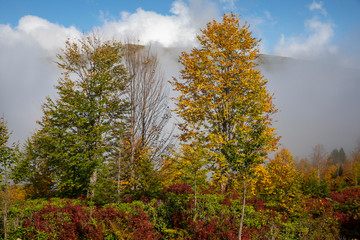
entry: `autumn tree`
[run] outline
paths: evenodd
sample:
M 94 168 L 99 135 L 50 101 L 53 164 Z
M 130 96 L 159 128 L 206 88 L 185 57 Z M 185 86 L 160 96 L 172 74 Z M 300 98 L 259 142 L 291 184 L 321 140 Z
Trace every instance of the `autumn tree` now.
M 301 202 L 304 197 L 301 192 L 301 188 L 300 175 L 296 169 L 294 159 L 289 150 L 285 148 L 275 154 L 274 158 L 269 160 L 269 161 L 265 167 L 265 171 L 260 172 L 261 174 L 259 177 L 258 185 L 260 194 L 264 196 L 268 201 L 271 204 L 276 207 L 278 207 L 291 213 L 295 213 L 300 210 L 301 206 Z
M 93 34 L 73 42 L 67 41 L 65 47 L 57 57 L 57 64 L 62 71 L 62 76 L 56 86 L 58 99 L 54 100 L 48 97 L 42 107 L 43 111 L 42 120 L 38 122 L 40 126 L 35 145 L 41 149 L 39 159 L 46 162 L 52 169 L 52 175 L 55 186 L 60 196 L 76 197 L 82 194 L 93 195 L 92 189 L 96 182 L 97 170 L 107 161 L 114 143 L 119 141 L 115 140 L 116 136 L 121 136 L 124 112 L 127 108 L 123 96 L 127 80 L 127 73 L 122 63 L 123 48 L 119 42 L 113 41 L 103 42 Z
M 349 178 L 350 182 L 354 185 L 356 186 L 360 184 L 360 137 L 357 142 L 357 146 L 355 148 L 352 153 L 351 162 L 350 160 L 351 168 L 351 175 Z
M 172 167 L 178 176 L 176 179 L 183 183 L 185 182 L 191 184 L 194 189 L 194 205 L 195 217 L 196 213 L 198 194 L 198 186 L 204 184 L 209 173 L 209 169 L 207 168 L 208 162 L 208 155 L 206 151 L 199 142 L 193 142 L 190 144 L 182 144 L 180 151 L 174 154 L 172 161 L 173 166 Z
M 256 67 L 258 63 L 256 61 L 259 51 L 258 45 L 259 41 L 252 36 L 248 25 L 240 25 L 239 18 L 233 14 L 224 14 L 222 22 L 213 21 L 208 23 L 206 29 L 201 30 L 202 34 L 197 37 L 200 43 L 200 48 L 195 48 L 189 53 L 183 52 L 179 60 L 184 67 L 181 71 L 179 79 L 175 79 L 171 82 L 180 96 L 175 99 L 177 107 L 175 111 L 184 121 L 178 126 L 182 132 L 180 139 L 184 145 L 195 141 L 210 154 L 211 163 L 214 167 L 213 180 L 219 182 L 224 191 L 232 172 L 242 173 L 244 179 L 243 196 L 243 204 L 239 234 L 239 239 L 241 239 L 244 214 L 247 181 L 251 174 L 251 170 L 254 165 L 262 163 L 268 151 L 272 150 L 276 147 L 278 139 L 275 135 L 271 117 L 276 111 L 272 101 L 272 96 L 266 89 L 267 82 Z

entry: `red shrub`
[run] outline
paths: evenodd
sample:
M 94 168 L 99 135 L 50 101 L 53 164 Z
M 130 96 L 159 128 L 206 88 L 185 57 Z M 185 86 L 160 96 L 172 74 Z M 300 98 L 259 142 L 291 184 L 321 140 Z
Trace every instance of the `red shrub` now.
M 137 210 L 137 214 L 135 215 L 131 215 L 129 222 L 129 226 L 131 226 L 133 234 L 133 239 L 145 240 L 150 239 L 160 239 L 161 235 L 155 231 L 155 230 L 152 224 L 149 220 L 149 218 L 147 214 L 141 210 Z
M 37 239 L 40 234 L 45 235 L 50 239 L 90 239 L 101 240 L 110 235 L 114 237 L 118 237 L 119 231 L 128 236 L 132 236 L 133 239 L 160 239 L 160 234 L 156 232 L 146 213 L 141 210 L 137 209 L 135 214 L 121 212 L 116 208 L 111 206 L 106 208 L 93 208 L 82 205 L 72 205 L 70 201 L 64 207 L 60 207 L 52 205 L 47 205 L 39 211 L 32 214 L 31 217 L 25 219 L 22 226 L 23 228 L 27 229 L 26 234 L 21 238 L 33 239 Z
M 207 221 L 190 221 L 188 225 L 187 231 L 189 232 L 193 239 L 208 240 L 215 239 L 219 239 L 228 240 L 237 239 L 238 229 L 239 226 L 235 225 L 236 222 L 231 215 L 223 215 L 214 217 Z M 245 236 L 243 239 L 247 239 Z
M 231 201 L 236 200 L 240 198 L 240 194 L 233 192 L 228 192 L 225 196 L 224 200 L 222 202 L 223 205 L 230 206 L 232 205 Z
M 266 206 L 265 208 L 265 201 L 262 199 L 257 197 L 253 197 L 248 199 L 247 198 L 247 202 L 248 204 L 253 206 L 257 211 L 260 211 L 265 210 Z
M 341 192 L 333 192 L 330 194 L 332 199 L 336 201 L 341 204 L 351 203 L 355 201 L 360 201 L 360 189 L 358 186 L 357 188 L 353 188 L 347 189 Z
M 179 184 L 174 184 L 164 188 L 164 193 L 184 194 L 192 194 L 193 192 L 190 185 L 186 183 L 177 183 Z
M 360 237 L 360 229 L 353 226 L 360 226 L 360 187 L 355 188 L 347 189 L 341 192 L 332 192 L 331 195 L 332 199 L 335 201 L 334 206 L 336 211 L 335 214 L 338 218 L 341 225 L 340 230 L 341 236 L 351 239 Z

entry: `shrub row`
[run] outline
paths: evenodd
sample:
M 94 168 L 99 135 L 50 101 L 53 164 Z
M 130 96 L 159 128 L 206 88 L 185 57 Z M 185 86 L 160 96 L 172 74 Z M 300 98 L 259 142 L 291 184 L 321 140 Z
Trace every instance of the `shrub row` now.
M 109 204 L 102 206 L 96 206 L 92 201 L 85 199 L 68 199 L 30 200 L 15 206 L 10 211 L 9 220 L 10 239 L 32 239 L 201 239 L 237 239 L 242 200 L 239 194 L 235 192 L 230 192 L 223 194 L 210 190 L 204 191 L 198 196 L 195 210 L 194 195 L 189 185 L 185 184 L 176 184 L 164 189 L 162 196 L 156 199 L 142 198 L 142 201 L 135 201 Z M 339 192 L 333 192 L 330 199 L 308 199 L 302 207 L 303 211 L 294 215 L 268 206 L 264 200 L 254 197 L 247 200 L 245 224 L 243 239 L 337 239 L 341 236 L 350 239 L 359 238 L 359 231 L 353 226 L 360 226 L 360 188 L 354 188 Z

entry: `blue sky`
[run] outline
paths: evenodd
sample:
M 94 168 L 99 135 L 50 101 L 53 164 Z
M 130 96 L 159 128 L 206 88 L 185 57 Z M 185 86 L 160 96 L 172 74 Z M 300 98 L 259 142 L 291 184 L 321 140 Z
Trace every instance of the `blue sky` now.
M 217 18 L 225 12 L 233 11 L 240 14 L 244 20 L 250 22 L 256 36 L 262 39 L 262 49 L 265 53 L 286 55 L 286 53 L 274 50 L 280 44 L 281 39 L 285 39 L 285 43 L 289 45 L 290 41 L 300 43 L 305 42 L 315 31 L 305 24 L 310 21 L 316 21 L 331 26 L 332 34 L 322 41 L 328 45 L 347 45 L 346 41 L 355 37 L 359 38 L 359 34 L 353 32 L 360 31 L 360 0 L 335 0 L 325 1 L 301 0 L 297 1 L 275 0 L 231 0 L 221 0 L 213 1 L 195 0 L 189 1 L 183 0 L 184 4 L 193 9 L 198 5 L 203 6 L 199 14 L 206 20 Z M 105 22 L 112 22 L 121 21 L 123 11 L 133 15 L 140 8 L 147 12 L 153 12 L 165 16 L 177 15 L 171 11 L 177 1 L 163 0 L 152 1 L 130 0 L 107 0 L 103 1 L 89 0 L 58 1 L 22 0 L 1 0 L 0 17 L 0 24 L 8 24 L 15 29 L 21 18 L 27 15 L 37 16 L 50 22 L 67 27 L 73 26 L 81 32 L 87 32 L 96 27 L 102 27 Z M 311 5 L 316 6 L 311 9 Z

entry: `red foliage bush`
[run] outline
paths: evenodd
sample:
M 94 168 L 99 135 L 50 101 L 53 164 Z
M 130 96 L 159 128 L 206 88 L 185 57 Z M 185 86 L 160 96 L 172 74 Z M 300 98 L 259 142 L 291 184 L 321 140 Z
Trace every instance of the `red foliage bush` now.
M 179 184 L 175 184 L 168 186 L 170 187 L 164 187 L 164 193 L 182 194 L 192 194 L 193 192 L 190 185 L 186 183 L 177 183 Z
M 237 193 L 232 191 L 233 192 L 228 192 L 225 196 L 224 200 L 222 202 L 223 205 L 230 206 L 232 205 L 231 201 L 236 200 L 240 198 L 240 194 Z
M 252 205 L 257 211 L 261 211 L 266 209 L 265 202 L 263 199 L 257 197 L 254 197 L 247 199 L 247 204 Z
M 30 218 L 25 219 L 23 226 L 24 228 L 28 228 L 32 227 L 34 231 L 29 231 L 25 237 L 29 239 L 34 239 L 39 233 L 44 234 L 50 238 L 48 239 L 77 239 L 81 238 L 98 239 L 102 239 L 102 229 L 92 224 L 91 223 L 89 214 L 86 210 L 85 206 L 76 205 L 72 205 L 69 201 L 65 207 L 60 207 L 53 205 L 48 205 L 46 206 L 38 212 L 34 212 Z
M 39 211 L 33 213 L 30 217 L 25 219 L 22 228 L 27 229 L 26 234 L 20 237 L 28 239 L 37 239 L 41 235 L 49 239 L 93 239 L 100 240 L 105 238 L 105 236 L 112 236 L 119 239 L 119 232 L 134 239 L 159 239 L 161 235 L 155 230 L 146 213 L 139 209 L 136 209 L 136 214 L 120 212 L 119 210 L 112 206 L 104 208 L 93 208 L 83 205 L 81 206 L 77 204 L 72 205 L 70 201 L 63 207 L 52 205 L 47 205 Z
M 138 210 L 136 215 L 132 215 L 129 220 L 129 227 L 130 225 L 133 233 L 133 239 L 145 240 L 150 239 L 160 239 L 161 235 L 155 231 L 152 223 L 150 223 L 148 215 L 141 210 Z
M 333 200 L 338 202 L 339 204 L 344 205 L 350 203 L 350 204 L 355 201 L 360 201 L 360 188 L 358 187 L 356 188 L 352 188 L 344 190 L 341 192 L 332 192 L 330 195 Z
M 211 218 L 209 221 L 190 221 L 188 227 L 188 231 L 192 237 L 192 239 L 209 240 L 214 239 L 233 240 L 238 239 L 238 230 L 239 226 L 237 225 L 235 220 L 232 215 L 222 215 Z M 244 231 L 243 234 L 242 239 L 249 239 L 247 231 Z
M 331 197 L 335 202 L 335 214 L 338 218 L 341 225 L 340 232 L 342 236 L 351 239 L 360 238 L 360 228 L 354 226 L 360 226 L 360 188 L 360 187 L 347 189 L 341 192 L 332 192 Z

